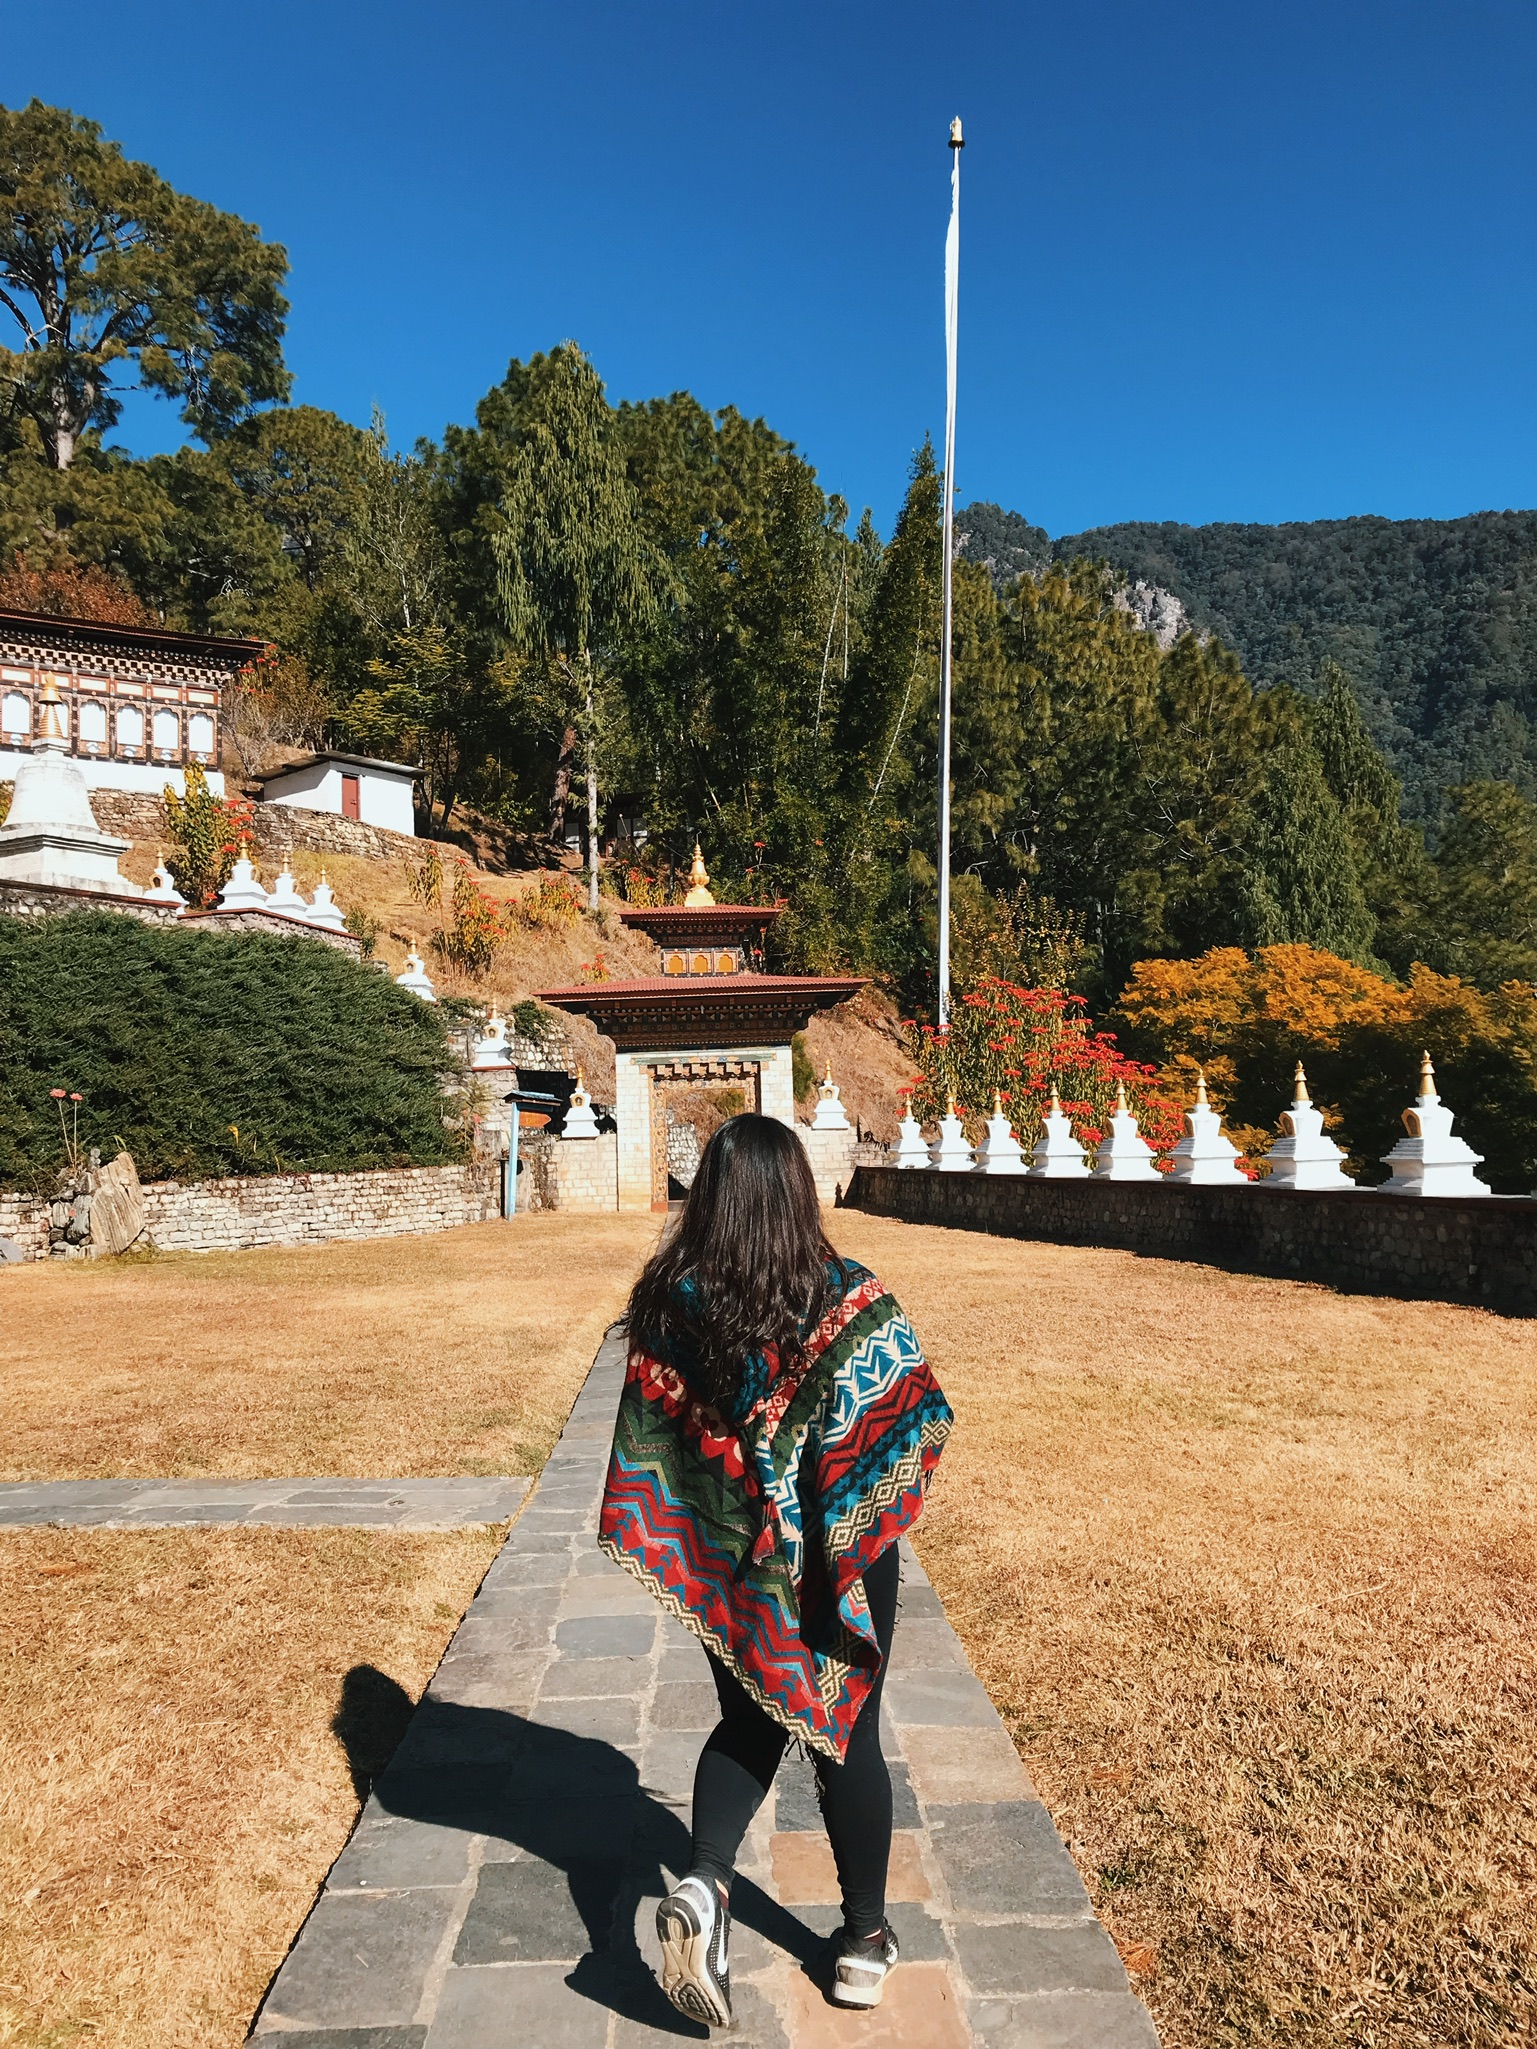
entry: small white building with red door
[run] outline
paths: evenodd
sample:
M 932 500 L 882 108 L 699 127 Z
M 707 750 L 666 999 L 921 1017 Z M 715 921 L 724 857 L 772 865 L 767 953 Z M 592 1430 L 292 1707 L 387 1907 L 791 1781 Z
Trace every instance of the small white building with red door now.
M 419 767 L 337 752 L 317 752 L 309 760 L 262 779 L 261 801 L 345 818 L 408 836 L 415 836 L 413 790 L 421 772 Z

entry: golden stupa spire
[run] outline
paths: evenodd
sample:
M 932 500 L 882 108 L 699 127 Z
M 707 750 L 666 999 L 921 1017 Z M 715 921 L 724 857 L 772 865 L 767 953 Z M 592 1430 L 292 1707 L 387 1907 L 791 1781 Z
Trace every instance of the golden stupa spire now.
M 1311 1105 L 1311 1098 L 1308 1090 L 1303 1063 L 1299 1060 L 1296 1066 L 1294 1079 L 1295 1083 L 1294 1106 L 1303 1107 Z
M 1057 1085 L 1053 1082 L 1051 1093 L 1050 1114 L 1061 1114 L 1061 1104 Z
M 41 712 L 38 729 L 38 740 L 63 743 L 67 748 L 68 732 L 64 716 L 64 703 L 55 678 L 51 673 L 45 673 L 39 693 Z
M 1209 1107 L 1206 1082 L 1204 1074 L 1204 1068 L 1198 1066 L 1197 1088 L 1195 1102 L 1197 1107 Z
M 1004 1114 L 1001 1092 L 999 1088 L 994 1089 L 993 1115 L 997 1117 Z
M 709 878 L 699 842 L 696 840 L 690 874 L 691 886 L 684 899 L 685 907 L 711 907 L 716 901 L 708 888 Z
M 1115 1109 L 1115 1115 L 1128 1115 L 1128 1104 L 1125 1091 L 1124 1081 L 1118 1081 Z

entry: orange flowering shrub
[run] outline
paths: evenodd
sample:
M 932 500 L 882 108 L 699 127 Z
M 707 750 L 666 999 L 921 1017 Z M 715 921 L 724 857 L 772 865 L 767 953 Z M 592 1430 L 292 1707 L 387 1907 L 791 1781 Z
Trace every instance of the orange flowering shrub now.
M 1181 1104 L 1156 1086 L 1153 1068 L 1123 1055 L 1111 1034 L 1094 1030 L 1082 998 L 1054 989 L 1028 988 L 988 975 L 957 1001 L 947 1033 L 925 1025 L 908 1025 L 909 1046 L 921 1072 L 912 1092 L 912 1113 L 922 1124 L 938 1120 L 952 1092 L 971 1139 L 979 1138 L 997 1092 L 1026 1151 L 1036 1144 L 1054 1085 L 1079 1141 L 1091 1150 L 1104 1139 L 1119 1084 L 1139 1118 L 1143 1136 L 1162 1154 L 1183 1134 Z
M 1381 1177 L 1376 1162 L 1400 1134 L 1399 1115 L 1416 1093 L 1421 1052 L 1431 1052 L 1441 1092 L 1458 1116 L 1458 1129 L 1486 1159 L 1485 1175 L 1498 1187 L 1526 1193 L 1537 1170 L 1537 992 L 1522 982 L 1488 993 L 1417 964 L 1404 985 L 1304 944 L 1257 949 L 1217 948 L 1193 961 L 1151 960 L 1137 964 L 1114 1012 L 1124 1040 L 1156 1069 L 1163 1086 L 1183 1091 L 1201 1063 L 1236 1141 L 1248 1148 L 1270 1133 L 1291 1097 L 1295 1064 L 1301 1060 L 1330 1130 L 1370 1181 Z

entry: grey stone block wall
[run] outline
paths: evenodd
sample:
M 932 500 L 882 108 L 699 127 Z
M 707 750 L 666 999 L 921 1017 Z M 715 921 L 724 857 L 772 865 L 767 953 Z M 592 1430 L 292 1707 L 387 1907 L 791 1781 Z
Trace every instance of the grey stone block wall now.
M 149 1183 L 143 1187 L 148 1242 L 157 1250 L 184 1252 L 231 1251 L 276 1244 L 291 1245 L 428 1233 L 492 1219 L 500 1214 L 500 1167 L 497 1161 L 477 1160 L 471 1164 L 352 1173 L 225 1178 L 193 1183 Z M 19 1243 L 28 1259 L 48 1256 L 48 1205 L 33 1195 L 0 1195 L 0 1235 Z
M 1062 1181 L 859 1166 L 845 1200 L 849 1206 L 911 1222 L 987 1231 L 1000 1235 L 1110 1248 L 1320 1282 L 1351 1291 L 1472 1303 L 1515 1315 L 1537 1317 L 1537 1201 L 1523 1197 L 1404 1198 L 1372 1192 L 1298 1192 L 1169 1184 Z
M 156 1249 L 183 1251 L 235 1250 L 270 1244 L 295 1244 L 429 1233 L 495 1217 L 499 1212 L 499 1170 L 496 1163 L 481 1161 L 467 1165 L 355 1173 L 226 1178 L 196 1183 L 152 1183 L 144 1186 L 147 1232 Z

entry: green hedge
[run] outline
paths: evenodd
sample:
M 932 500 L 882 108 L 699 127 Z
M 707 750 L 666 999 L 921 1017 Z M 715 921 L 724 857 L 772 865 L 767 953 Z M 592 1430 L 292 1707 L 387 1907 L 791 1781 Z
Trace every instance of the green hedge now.
M 153 927 L 109 911 L 33 919 L 0 917 L 0 1186 L 47 1187 L 64 1160 L 52 1087 L 80 1091 L 80 1141 L 109 1153 L 125 1145 L 146 1179 L 447 1164 L 468 1157 L 464 1134 L 446 1127 L 443 1079 L 455 1066 L 443 1017 L 385 975 L 312 938 Z

